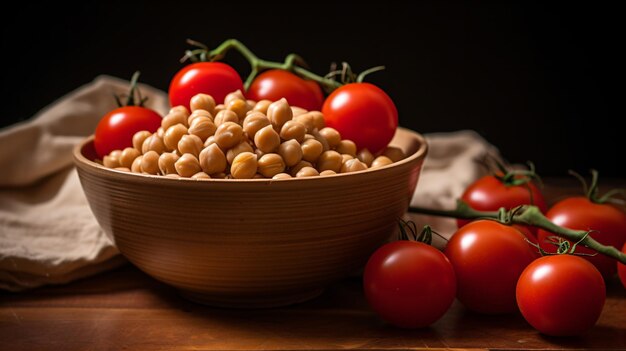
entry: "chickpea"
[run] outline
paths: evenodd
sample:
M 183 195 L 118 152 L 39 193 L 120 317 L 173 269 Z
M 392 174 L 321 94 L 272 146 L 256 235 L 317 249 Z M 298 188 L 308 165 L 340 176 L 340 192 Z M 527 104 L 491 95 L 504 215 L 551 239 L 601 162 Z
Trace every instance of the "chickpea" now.
M 257 156 L 257 159 L 261 157 L 265 154 L 266 154 L 266 153 L 259 149 L 254 149 L 254 150 L 253 154 L 254 152 Z
M 212 173 L 212 178 L 217 179 L 230 179 L 226 173 L 222 172 L 219 173 L 213 174 Z
M 386 156 L 382 155 L 377 157 L 372 161 L 371 168 L 377 168 L 385 166 L 393 163 L 393 161 L 389 158 Z
M 336 151 L 342 154 L 348 154 L 354 157 L 356 157 L 357 148 L 355 143 L 354 142 L 350 140 L 345 139 L 340 141 L 336 148 Z
M 347 154 L 341 154 L 342 158 L 342 164 L 346 163 L 345 162 L 354 158 L 354 156 Z
M 243 100 L 245 101 L 246 99 L 241 90 L 237 90 L 237 91 L 227 94 L 224 99 L 224 106 L 228 106 L 232 100 L 238 99 Z
M 154 151 L 149 151 L 142 156 L 140 166 L 141 164 L 141 171 L 145 173 L 156 175 L 159 171 L 158 162 L 159 158 L 159 154 Z
M 284 172 L 285 168 L 285 163 L 280 155 L 273 153 L 268 153 L 259 158 L 257 163 L 258 165 L 258 172 L 264 176 L 270 178 L 280 173 Z
M 291 110 L 285 98 L 279 100 L 270 104 L 267 111 L 267 116 L 276 131 L 280 131 L 282 127 L 287 121 L 292 120 L 293 115 Z
M 248 111 L 247 113 L 253 110 L 254 106 L 256 105 L 256 101 L 248 99 L 247 98 L 246 103 L 248 107 Z
M 322 153 L 317 161 L 317 169 L 322 172 L 327 170 L 331 170 L 334 172 L 340 172 L 343 162 L 342 155 L 335 151 L 330 150 Z
M 225 110 L 226 108 L 224 104 L 219 104 L 215 107 L 213 115 L 215 116 L 221 111 Z
M 262 128 L 255 134 L 254 138 L 254 142 L 257 148 L 265 153 L 273 152 L 280 144 L 280 138 L 279 134 L 275 131 L 271 125 L 269 125 Z
M 179 178 L 183 178 L 181 176 L 176 173 L 171 173 L 164 176 L 167 176 L 165 177 L 177 179 Z
M 157 132 L 157 134 L 152 135 L 145 139 L 142 145 L 142 153 L 146 153 L 149 151 L 154 151 L 158 153 L 159 154 L 163 153 L 165 150 L 165 146 L 162 137 L 160 137 Z
M 305 161 L 314 162 L 319 158 L 323 151 L 323 146 L 318 140 L 309 139 L 304 141 L 301 145 L 302 151 L 302 157 Z
M 320 172 L 319 176 L 325 176 L 336 175 L 337 173 L 335 171 L 331 170 L 327 170 Z
M 253 112 L 246 116 L 243 122 L 243 129 L 247 134 L 250 139 L 253 139 L 256 133 L 262 128 L 271 124 L 269 120 L 263 113 L 259 112 Z
M 114 169 L 119 171 L 126 172 L 130 172 L 132 171 L 128 168 L 126 167 L 117 167 Z
M 190 100 L 190 107 L 192 112 L 198 110 L 203 110 L 207 111 L 211 113 L 213 112 L 216 105 L 215 101 L 212 96 L 207 94 L 200 93 L 193 96 Z
M 249 109 L 246 101 L 241 99 L 233 99 L 225 106 L 227 106 L 227 110 L 229 110 L 235 113 L 238 117 L 238 119 L 242 121 L 245 117 Z
M 200 165 L 203 171 L 208 174 L 212 175 L 224 172 L 226 169 L 226 157 L 222 151 L 217 144 L 211 144 L 205 148 L 200 152 L 199 159 Z
M 305 109 L 300 107 L 295 106 L 291 106 L 292 113 L 293 117 L 295 117 L 303 114 L 307 112 L 309 112 Z
M 330 148 L 329 144 L 325 138 L 325 137 L 322 136 L 317 129 L 312 130 L 312 134 L 317 141 L 321 143 L 324 152 L 330 150 Z
M 160 138 L 162 139 L 164 135 L 165 131 L 162 126 L 157 129 L 156 135 Z
M 126 147 L 121 153 L 119 159 L 120 166 L 123 167 L 130 168 L 134 160 L 141 154 L 139 150 L 130 147 Z
M 217 128 L 213 121 L 207 117 L 199 116 L 191 121 L 188 131 L 189 134 L 198 136 L 203 142 L 208 138 L 214 134 Z
M 226 150 L 240 143 L 242 139 L 243 135 L 243 130 L 241 126 L 237 123 L 228 121 L 221 124 L 217 129 L 214 135 L 215 142 L 218 146 L 224 150 Z
M 189 115 L 190 112 L 189 111 L 186 107 L 182 105 L 178 105 L 178 106 L 173 107 L 169 110 L 168 114 L 176 112 L 179 112 L 184 114 Z
M 252 147 L 246 139 L 228 150 L 226 154 L 226 158 L 228 163 L 231 164 L 236 156 L 241 153 L 244 152 L 249 152 L 253 153 L 254 151 Z
M 142 146 L 144 141 L 150 136 L 153 134 L 148 131 L 143 130 L 145 131 L 139 131 L 134 134 L 132 138 L 132 144 L 134 148 L 138 150 L 142 150 Z
M 274 179 L 289 179 L 293 177 L 287 173 L 278 173 L 271 178 Z
M 224 110 L 217 113 L 214 120 L 215 125 L 219 127 L 221 125 L 226 122 L 233 122 L 238 124 L 239 123 L 239 119 L 238 115 L 234 112 L 230 110 Z
M 339 143 L 340 143 L 341 139 L 340 133 L 335 129 L 330 127 L 326 127 L 319 130 L 319 134 L 326 139 L 330 148 L 336 148 Z
M 397 162 L 405 158 L 406 157 L 404 153 L 400 148 L 391 146 L 388 146 L 383 153 L 383 155 L 387 157 L 393 161 L 393 162 Z
M 119 159 L 121 155 L 122 151 L 120 150 L 114 150 L 108 155 L 104 156 L 103 161 L 103 165 L 106 167 L 111 168 L 115 168 L 120 167 L 120 163 Z
M 309 113 L 304 113 L 306 114 L 298 115 L 292 119 L 301 123 L 306 126 L 307 133 L 310 133 L 316 128 L 313 115 Z
M 188 125 L 188 118 L 189 116 L 178 111 L 174 111 L 176 112 L 168 114 L 164 117 L 161 123 L 161 127 L 166 131 L 172 126 L 179 124 L 184 125 L 186 128 Z
M 206 139 L 204 143 L 204 147 L 208 147 L 210 145 L 215 143 L 215 138 L 213 134 L 212 136 L 211 136 Z
M 204 117 L 210 119 L 212 123 L 214 120 L 214 116 L 208 111 L 200 109 L 196 109 L 198 110 L 193 111 L 187 120 L 189 126 L 191 126 L 193 121 L 198 118 L 200 117 Z
M 163 140 L 167 151 L 176 150 L 179 142 L 183 136 L 187 134 L 188 130 L 183 124 L 176 124 L 167 129 L 166 129 Z
M 295 177 L 296 175 L 302 168 L 307 167 L 312 167 L 312 165 L 310 162 L 302 160 L 297 164 L 296 165 L 291 167 L 290 172 L 291 176 Z
M 301 123 L 297 121 L 291 120 L 285 123 L 282 127 L 280 131 L 280 137 L 284 140 L 296 139 L 299 143 L 303 141 L 306 133 L 306 127 Z
M 161 174 L 165 175 L 174 174 L 178 174 L 175 167 L 175 163 L 179 158 L 179 156 L 173 153 L 164 153 L 159 156 L 158 165 Z
M 312 117 L 315 128 L 319 130 L 325 128 L 325 122 L 323 114 L 319 111 L 309 111 L 308 114 L 310 114 Z
M 130 168 L 131 172 L 136 173 L 142 173 L 141 162 L 142 164 L 143 155 L 141 155 L 134 159 Z
M 190 177 L 195 174 L 202 170 L 199 162 L 197 158 L 192 154 L 186 153 L 181 156 L 175 163 L 175 168 L 178 174 L 183 177 Z
M 188 153 L 192 154 L 197 157 L 203 148 L 203 142 L 198 136 L 194 135 L 183 135 L 177 145 L 177 149 L 181 154 Z
M 264 115 L 268 113 L 267 112 L 269 106 L 272 102 L 269 100 L 259 100 L 255 105 L 253 109 L 253 111 L 257 111 L 263 113 Z
M 319 173 L 315 168 L 311 167 L 303 167 L 297 172 L 296 176 L 297 178 L 306 177 L 319 176 Z
M 211 179 L 211 177 L 207 174 L 204 172 L 198 172 L 191 177 L 192 179 L 201 180 Z
M 374 159 L 374 157 L 370 151 L 366 148 L 365 148 L 361 150 L 356 155 L 359 160 L 364 163 L 369 167 L 371 166 Z
M 286 165 L 290 167 L 295 165 L 301 161 L 303 155 L 301 145 L 294 139 L 283 142 L 279 147 L 278 153 L 283 159 Z
M 251 179 L 256 175 L 257 171 L 257 157 L 254 153 L 248 152 L 243 152 L 236 156 L 231 166 L 231 175 L 236 179 Z
M 348 160 L 342 165 L 341 169 L 341 173 L 346 173 L 360 171 L 365 170 L 367 169 L 367 165 L 355 158 Z

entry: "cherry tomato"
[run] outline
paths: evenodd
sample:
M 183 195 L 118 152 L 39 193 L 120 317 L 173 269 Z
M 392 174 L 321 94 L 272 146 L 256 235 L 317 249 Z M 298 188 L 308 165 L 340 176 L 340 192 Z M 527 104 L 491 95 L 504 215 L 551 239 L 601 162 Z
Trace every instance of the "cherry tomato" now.
M 465 202 L 471 207 L 477 210 L 484 211 L 496 211 L 502 207 L 509 209 L 526 204 L 532 204 L 538 206 L 541 211 L 545 213 L 547 208 L 544 197 L 538 188 L 531 182 L 521 185 L 506 185 L 494 175 L 488 175 L 477 180 L 466 189 L 461 198 Z M 470 222 L 469 220 L 458 219 L 456 224 L 460 227 Z M 532 233 L 536 234 L 536 229 L 532 228 Z
M 579 257 L 571 255 L 554 255 L 540 258 L 529 265 L 522 273 L 516 286 L 516 297 L 520 311 L 529 324 L 542 333 L 553 336 L 570 336 L 577 335 L 593 327 L 600 316 L 605 300 L 606 294 L 604 281 L 598 270 L 587 261 Z
M 535 259 L 533 248 L 526 242 L 523 234 L 515 228 L 490 220 L 478 220 L 461 227 L 451 238 L 447 244 L 444 252 L 451 262 L 456 274 L 458 287 L 457 298 L 469 309 L 480 313 L 495 314 L 513 312 L 517 310 L 515 298 L 515 289 L 518 278 L 527 265 Z
M 139 131 L 146 130 L 154 133 L 161 125 L 162 117 L 156 112 L 148 108 L 137 106 L 126 106 L 112 110 L 101 119 L 98 124 L 95 131 L 94 144 L 98 156 L 102 158 L 114 150 L 122 150 L 127 147 L 132 147 L 132 138 L 135 133 Z
M 569 197 L 553 205 L 546 214 L 546 217 L 559 226 L 577 230 L 593 230 L 590 236 L 602 244 L 621 248 L 626 241 L 626 213 L 613 205 L 594 203 L 585 197 Z M 601 254 L 593 256 L 584 256 L 589 262 L 593 263 L 604 277 L 612 277 L 616 272 L 617 268 L 614 259 Z M 548 252 L 556 252 L 557 247 L 547 242 L 547 237 L 556 235 L 543 230 L 538 230 L 538 240 L 542 248 Z M 592 254 L 596 252 L 579 244 L 575 252 Z
M 285 98 L 291 106 L 297 106 L 309 110 L 320 111 L 324 99 L 322 91 L 319 85 L 315 82 L 310 80 L 306 80 L 290 72 L 284 70 L 277 69 L 265 71 L 255 78 L 247 92 L 247 98 L 257 101 L 265 99 L 275 101 Z
M 238 73 L 229 65 L 219 62 L 197 62 L 186 66 L 177 72 L 170 83 L 169 90 L 169 97 L 171 106 L 183 105 L 189 109 L 189 103 L 191 98 L 198 93 L 203 93 L 211 95 L 218 104 L 223 103 L 225 96 L 229 93 L 239 90 L 243 91 L 243 83 Z
M 618 261 L 617 264 L 617 266 L 618 274 L 623 286 L 626 288 L 626 265 Z M 626 243 L 625 243 L 622 249 L 622 252 L 626 254 Z
M 418 328 L 427 326 L 438 320 L 450 307 L 455 297 L 456 287 L 456 281 L 453 269 L 447 258 L 438 250 L 426 244 L 412 241 L 398 241 L 381 246 L 370 258 L 365 268 L 364 275 L 364 289 L 367 300 L 373 309 L 385 320 L 397 326 L 405 328 Z
M 337 89 L 327 97 L 322 108 L 322 112 L 327 126 L 336 129 L 340 133 L 342 138 L 354 141 L 358 149 L 366 148 L 374 154 L 385 148 L 394 136 L 398 123 L 398 115 L 396 107 L 392 100 L 383 90 L 369 83 L 351 83 Z

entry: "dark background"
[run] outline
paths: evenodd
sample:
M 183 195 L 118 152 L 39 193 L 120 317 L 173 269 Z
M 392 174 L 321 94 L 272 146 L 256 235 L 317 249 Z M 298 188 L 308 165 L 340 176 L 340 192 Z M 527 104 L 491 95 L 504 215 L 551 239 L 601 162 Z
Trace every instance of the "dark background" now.
M 592 166 L 607 176 L 625 177 L 623 130 L 615 124 L 623 118 L 623 20 L 618 9 L 608 4 L 468 2 L 424 1 L 410 6 L 380 2 L 378 6 L 355 3 L 331 4 L 304 2 L 305 10 L 289 3 L 191 2 L 176 1 L 168 5 L 84 2 L 80 5 L 36 4 L 25 2 L 14 12 L 4 11 L 2 26 L 2 51 L 5 64 L 2 76 L 3 111 L 0 127 L 27 119 L 54 100 L 101 74 L 108 74 L 128 79 L 136 69 L 142 70 L 142 82 L 167 90 L 169 80 L 182 65 L 178 61 L 186 47 L 185 38 L 194 38 L 213 47 L 229 37 L 238 38 L 263 59 L 281 60 L 289 52 L 296 52 L 307 59 L 314 72 L 327 73 L 330 62 L 347 60 L 356 71 L 383 64 L 388 70 L 371 75 L 368 80 L 386 90 L 395 102 L 400 112 L 400 124 L 423 133 L 474 129 L 499 148 L 510 162 L 534 161 L 541 175 L 564 175 L 569 168 L 585 173 Z M 244 75 L 248 66 L 233 53 L 226 59 Z

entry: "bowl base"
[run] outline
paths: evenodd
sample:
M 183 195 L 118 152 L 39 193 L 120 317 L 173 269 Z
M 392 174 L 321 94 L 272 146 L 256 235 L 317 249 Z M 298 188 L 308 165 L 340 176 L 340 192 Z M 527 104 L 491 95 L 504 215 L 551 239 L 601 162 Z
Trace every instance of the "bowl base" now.
M 271 308 L 285 306 L 304 302 L 310 300 L 319 296 L 324 291 L 323 287 L 318 289 L 302 292 L 287 294 L 279 294 L 271 296 L 259 296 L 243 297 L 216 295 L 201 293 L 197 292 L 180 290 L 180 295 L 193 302 L 216 307 L 246 309 Z

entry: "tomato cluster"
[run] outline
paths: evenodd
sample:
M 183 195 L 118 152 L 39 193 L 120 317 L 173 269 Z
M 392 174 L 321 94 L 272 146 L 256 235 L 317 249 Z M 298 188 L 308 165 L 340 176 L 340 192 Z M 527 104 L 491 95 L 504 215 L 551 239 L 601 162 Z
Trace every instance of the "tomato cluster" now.
M 542 333 L 554 336 L 568 336 L 581 334 L 595 325 L 602 311 L 606 297 L 605 280 L 612 277 L 616 271 L 626 288 L 626 266 L 604 255 L 591 255 L 592 250 L 581 247 L 575 251 L 588 255 L 556 254 L 558 244 L 563 245 L 564 239 L 555 239 L 553 234 L 543 230 L 517 225 L 510 225 L 494 220 L 458 220 L 459 228 L 448 241 L 442 256 L 447 259 L 433 260 L 433 249 L 423 244 L 408 242 L 385 245 L 373 254 L 366 267 L 364 279 L 365 294 L 372 308 L 385 320 L 400 327 L 419 327 L 433 323 L 446 313 L 442 306 L 451 304 L 450 292 L 456 288 L 455 296 L 468 310 L 485 314 L 521 313 L 528 323 Z M 621 209 L 594 197 L 569 197 L 558 202 L 548 209 L 540 187 L 519 177 L 498 174 L 483 177 L 467 187 L 461 199 L 473 209 L 483 211 L 495 211 L 501 208 L 511 211 L 521 205 L 534 204 L 554 223 L 569 229 L 589 231 L 589 235 L 601 243 L 619 248 L 626 253 L 626 213 Z M 542 257 L 539 247 L 550 253 Z M 457 284 L 449 282 L 452 276 Z M 431 270 L 425 275 L 422 270 Z

